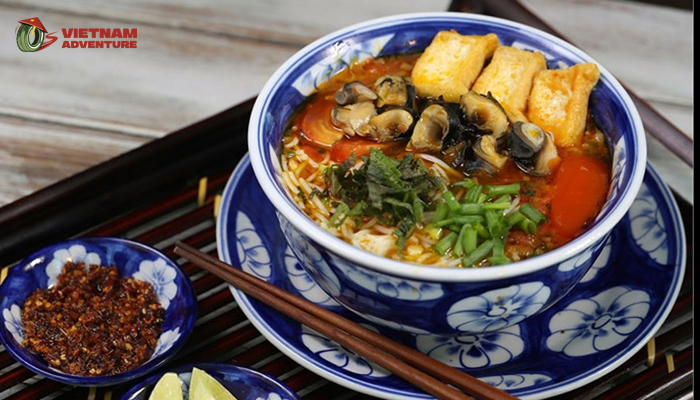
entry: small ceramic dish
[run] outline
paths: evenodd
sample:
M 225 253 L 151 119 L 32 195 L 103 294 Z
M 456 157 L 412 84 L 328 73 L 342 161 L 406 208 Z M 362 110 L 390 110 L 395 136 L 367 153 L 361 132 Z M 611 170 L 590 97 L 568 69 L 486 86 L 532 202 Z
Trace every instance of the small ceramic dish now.
M 283 383 L 275 378 L 249 368 L 232 364 L 220 363 L 202 363 L 181 366 L 152 376 L 131 388 L 128 392 L 124 394 L 121 400 L 147 400 L 151 392 L 158 381 L 166 372 L 176 372 L 183 382 L 185 394 L 184 398 L 187 398 L 187 389 L 189 385 L 193 367 L 203 370 L 216 379 L 239 400 L 299 400 L 298 396 L 288 387 Z
M 164 364 L 177 353 L 187 340 L 195 323 L 197 311 L 197 301 L 191 281 L 175 262 L 154 248 L 126 239 L 106 237 L 95 237 L 69 240 L 48 246 L 29 256 L 11 269 L 7 277 L 0 286 L 0 308 L 1 312 L 0 337 L 4 346 L 13 357 L 27 368 L 50 379 L 77 386 L 101 386 L 118 384 L 144 376 Z M 36 290 L 49 288 L 55 285 L 64 265 L 69 261 L 89 265 L 116 266 L 121 278 L 132 277 L 152 284 L 158 297 L 158 301 L 165 310 L 165 315 L 161 333 L 153 354 L 150 359 L 141 365 L 125 372 L 100 376 L 82 376 L 66 373 L 49 365 L 41 356 L 30 351 L 22 345 L 25 332 L 22 321 L 22 312 L 26 299 Z

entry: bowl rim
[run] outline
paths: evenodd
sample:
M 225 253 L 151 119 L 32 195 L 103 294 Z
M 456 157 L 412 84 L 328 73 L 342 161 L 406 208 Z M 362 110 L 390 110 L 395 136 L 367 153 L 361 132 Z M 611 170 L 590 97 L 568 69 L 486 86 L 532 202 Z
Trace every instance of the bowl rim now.
M 325 250 L 356 264 L 377 272 L 404 278 L 431 281 L 479 282 L 516 277 L 536 272 L 585 252 L 592 244 L 605 237 L 627 213 L 641 186 L 646 169 L 647 152 L 645 134 L 639 113 L 626 90 L 604 66 L 582 50 L 555 36 L 524 24 L 489 16 L 448 11 L 444 12 L 424 12 L 400 14 L 364 21 L 332 32 L 312 42 L 297 52 L 280 66 L 267 81 L 254 103 L 248 129 L 248 150 L 255 176 L 263 191 L 276 210 L 297 229 Z M 362 33 L 380 27 L 438 21 L 443 22 L 468 23 L 473 22 L 498 24 L 529 33 L 566 50 L 585 60 L 596 63 L 600 72 L 623 103 L 629 116 L 638 152 L 630 162 L 634 163 L 629 184 L 620 189 L 625 192 L 620 196 L 620 201 L 592 228 L 561 247 L 535 257 L 500 266 L 491 266 L 483 268 L 453 268 L 419 265 L 383 257 L 358 248 L 326 232 L 309 218 L 285 195 L 280 195 L 271 172 L 266 168 L 264 151 L 269 150 L 262 141 L 261 122 L 269 105 L 270 96 L 277 87 L 282 78 L 287 76 L 294 65 L 307 58 L 317 50 L 324 49 L 323 44 L 340 40 L 354 32 Z
M 26 356 L 27 350 L 8 337 L 9 332 L 4 325 L 0 327 L 0 341 L 8 352 L 20 363 L 30 370 L 49 379 L 78 386 L 102 386 L 115 385 L 136 379 L 148 374 L 168 362 L 186 343 L 194 328 L 198 312 L 197 307 L 190 307 L 184 323 L 181 327 L 180 336 L 170 349 L 132 369 L 118 374 L 97 376 L 84 376 L 71 374 L 43 365 L 36 364 Z M 2 284 L 23 272 L 15 272 L 42 253 L 52 248 L 70 244 L 91 243 L 124 243 L 155 255 L 163 259 L 176 270 L 177 274 L 182 276 L 184 284 L 181 293 L 197 305 L 196 294 L 192 282 L 179 264 L 159 250 L 149 245 L 129 239 L 117 237 L 103 236 L 90 236 L 86 237 L 72 238 L 49 244 L 31 253 L 16 264 L 8 274 Z

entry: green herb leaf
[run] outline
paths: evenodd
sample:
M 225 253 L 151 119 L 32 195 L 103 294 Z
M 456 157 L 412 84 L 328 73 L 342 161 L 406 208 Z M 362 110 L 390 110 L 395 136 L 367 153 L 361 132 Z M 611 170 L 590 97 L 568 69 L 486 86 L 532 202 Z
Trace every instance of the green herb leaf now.
M 347 205 L 347 209 L 338 209 L 342 214 L 332 221 L 339 225 L 347 216 L 376 217 L 381 224 L 396 226 L 394 233 L 397 237 L 397 244 L 402 251 L 406 241 L 417 225 L 422 224 L 426 207 L 430 207 L 432 200 L 436 194 L 444 190 L 444 185 L 440 178 L 432 176 L 421 160 L 415 158 L 410 154 L 398 160 L 386 156 L 381 150 L 372 148 L 368 157 L 363 157 L 363 164 L 356 169 L 357 159 L 353 154 L 344 162 L 330 167 L 326 173 L 326 182 L 332 196 L 337 200 Z

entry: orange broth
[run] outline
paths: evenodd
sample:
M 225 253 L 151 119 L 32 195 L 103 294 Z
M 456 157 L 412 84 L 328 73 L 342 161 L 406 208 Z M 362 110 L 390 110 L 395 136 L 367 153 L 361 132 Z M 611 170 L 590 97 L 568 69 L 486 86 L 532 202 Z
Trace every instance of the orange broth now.
M 504 167 L 496 175 L 478 174 L 472 177 L 483 185 L 521 184 L 520 203 L 529 202 L 548 219 L 538 228 L 536 236 L 514 229 L 508 235 L 505 246 L 506 255 L 515 261 L 551 250 L 568 242 L 585 231 L 600 211 L 608 193 L 610 182 L 611 158 L 605 135 L 599 130 L 590 114 L 581 145 L 557 149 L 562 162 L 554 172 L 546 176 L 533 176 L 521 171 L 510 158 Z M 407 137 L 383 143 L 357 136 L 349 137 L 332 124 L 330 115 L 335 103 L 334 95 L 345 83 L 358 80 L 370 87 L 380 76 L 389 74 L 397 76 L 409 77 L 413 66 L 420 54 L 414 54 L 370 59 L 352 65 L 332 78 L 302 104 L 291 120 L 287 134 L 298 137 L 300 146 L 310 158 L 318 162 L 330 154 L 330 162 L 341 163 L 353 153 L 358 157 L 369 154 L 370 147 L 378 148 L 391 157 L 402 158 L 406 153 Z

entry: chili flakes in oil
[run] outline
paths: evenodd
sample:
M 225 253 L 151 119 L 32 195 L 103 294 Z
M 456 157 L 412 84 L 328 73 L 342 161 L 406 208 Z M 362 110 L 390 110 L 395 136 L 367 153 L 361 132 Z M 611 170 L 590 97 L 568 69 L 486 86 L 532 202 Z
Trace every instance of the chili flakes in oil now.
M 23 307 L 22 318 L 25 333 L 23 346 L 40 355 L 53 367 L 67 373 L 83 376 L 95 376 L 112 375 L 130 370 L 146 362 L 152 355 L 161 332 L 165 311 L 159 302 L 151 284 L 131 278 L 121 279 L 115 266 L 102 266 L 68 262 L 64 266 L 56 285 L 48 289 L 39 289 L 29 296 Z

